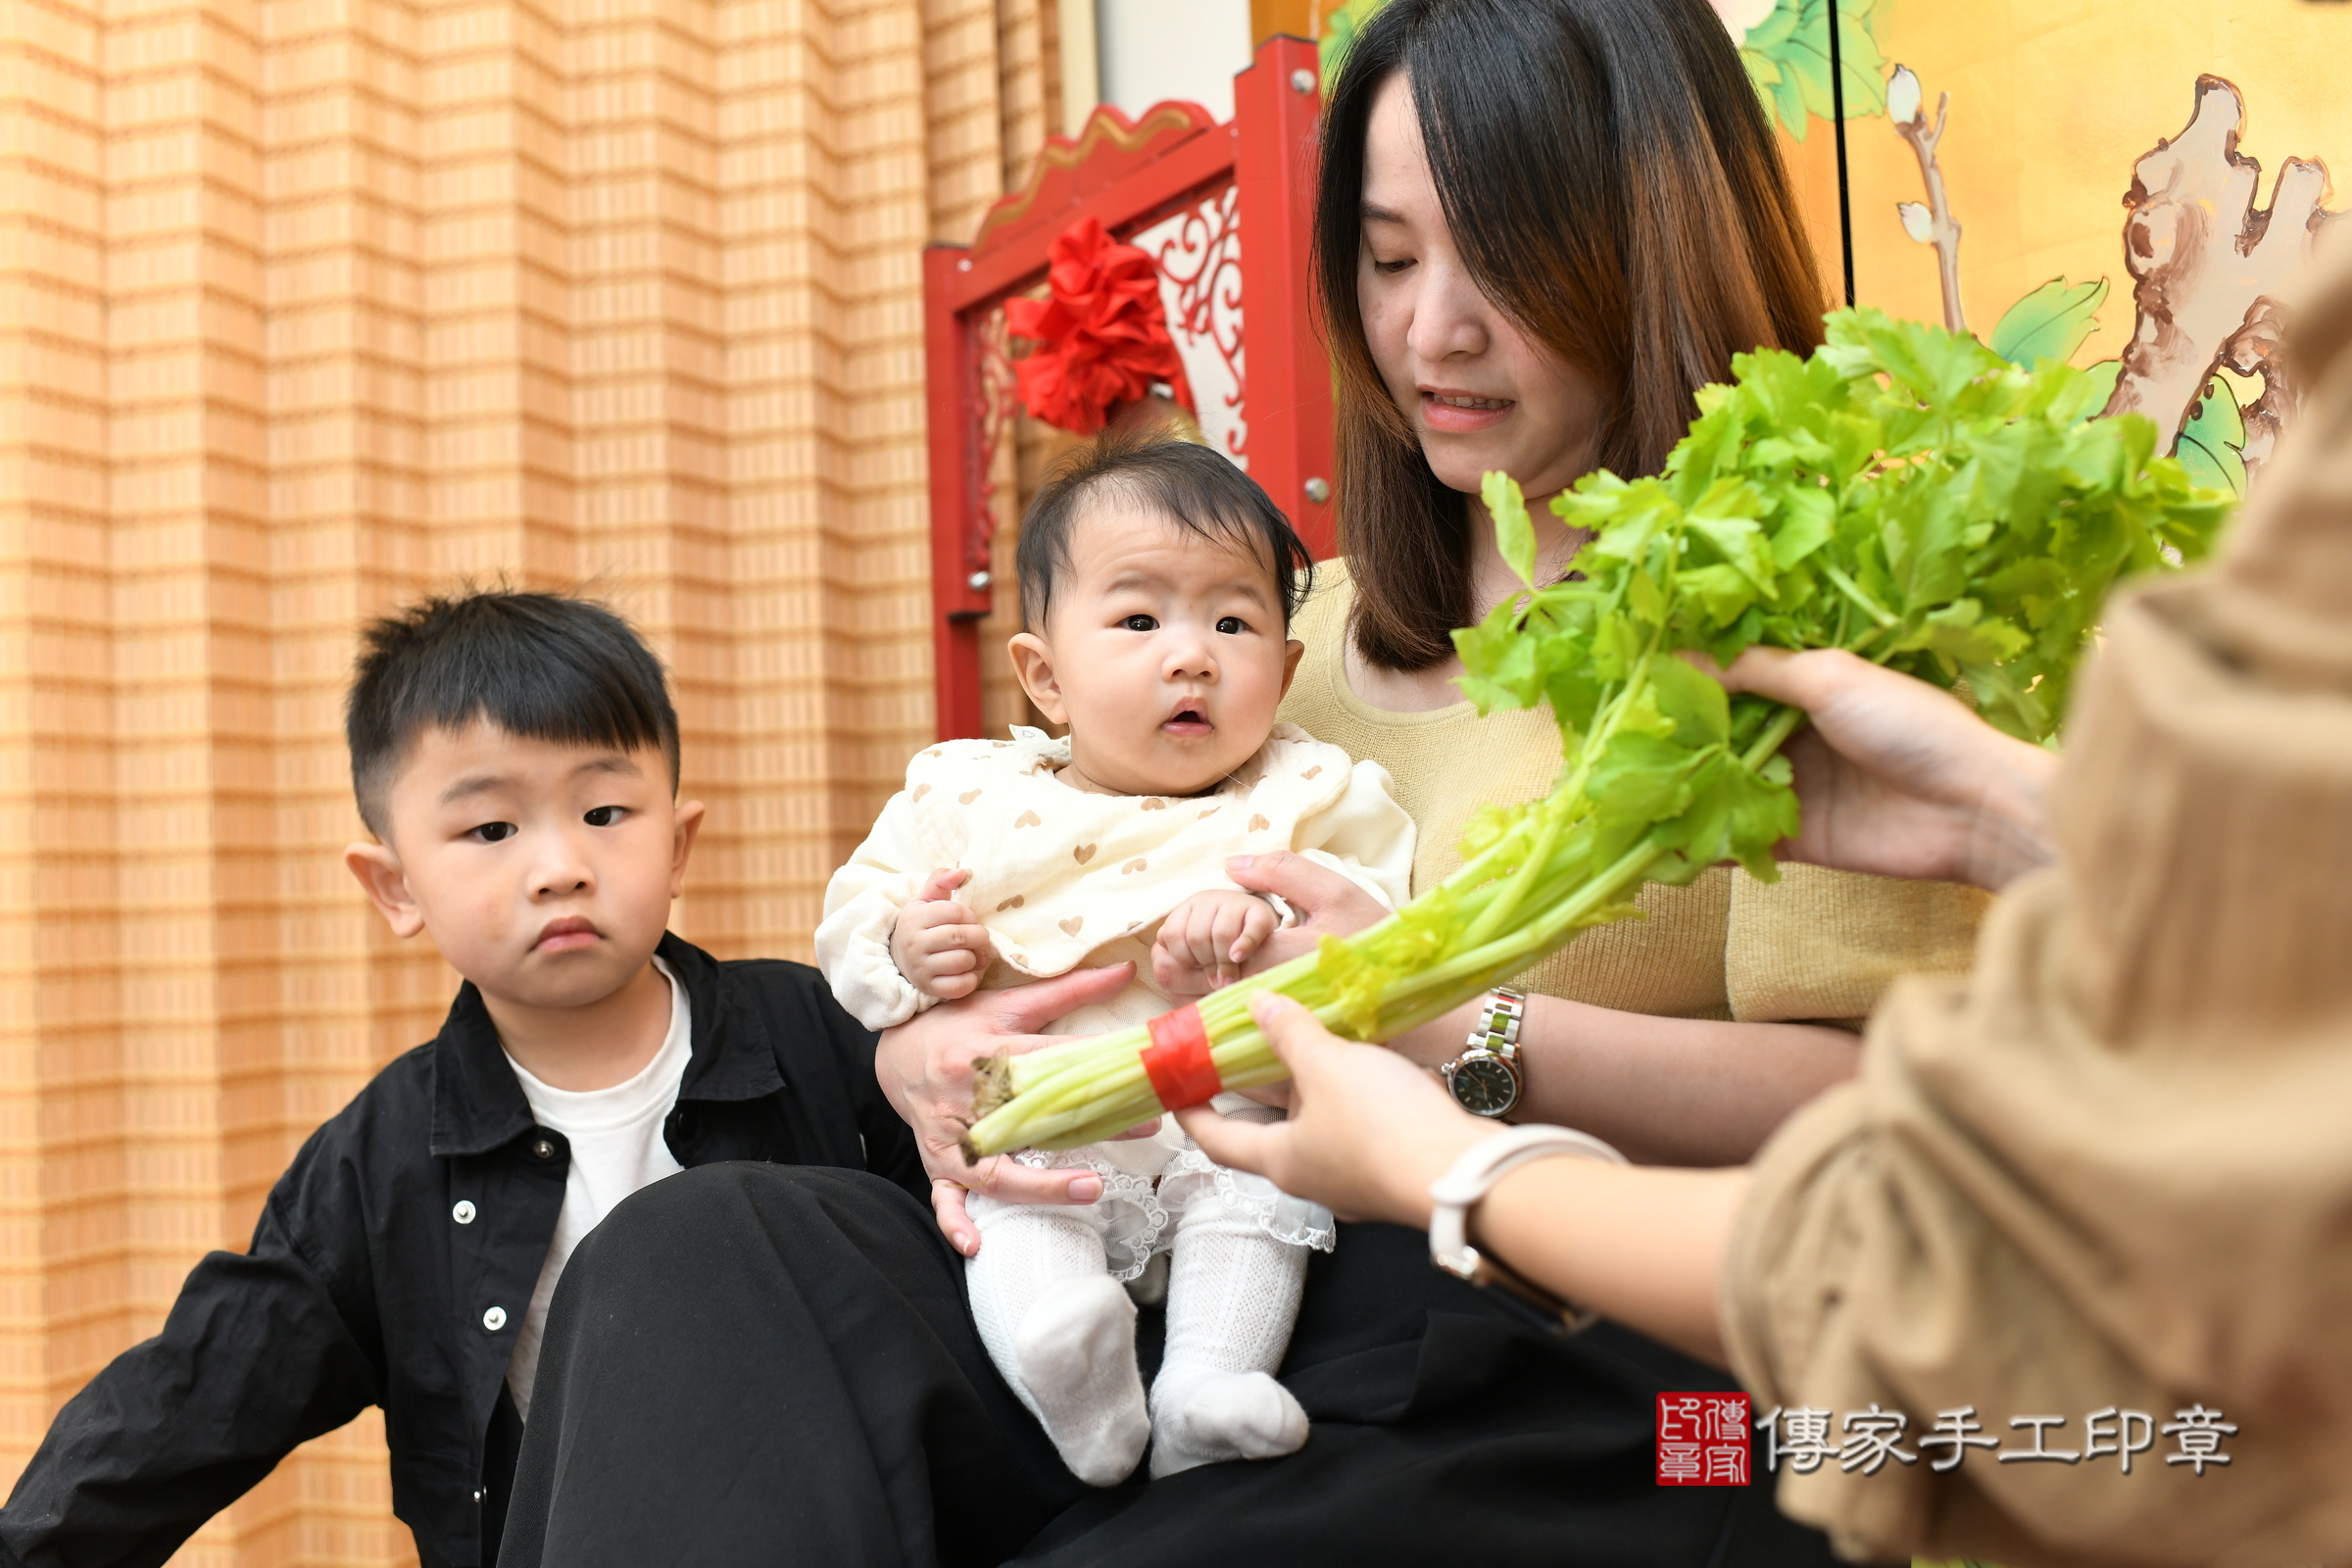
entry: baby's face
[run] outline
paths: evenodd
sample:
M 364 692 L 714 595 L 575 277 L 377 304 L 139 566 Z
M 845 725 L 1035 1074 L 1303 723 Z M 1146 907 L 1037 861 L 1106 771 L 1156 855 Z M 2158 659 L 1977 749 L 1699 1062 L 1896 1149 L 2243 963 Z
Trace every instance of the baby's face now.
M 1122 497 L 1106 495 L 1087 506 L 1072 529 L 1069 569 L 1056 581 L 1043 629 L 1012 638 L 1011 653 L 1024 685 L 1046 717 L 1070 728 L 1073 760 L 1064 781 L 1116 794 L 1184 796 L 1212 788 L 1264 745 L 1303 645 L 1288 639 L 1271 557 L 1218 537 L 1205 538 Z

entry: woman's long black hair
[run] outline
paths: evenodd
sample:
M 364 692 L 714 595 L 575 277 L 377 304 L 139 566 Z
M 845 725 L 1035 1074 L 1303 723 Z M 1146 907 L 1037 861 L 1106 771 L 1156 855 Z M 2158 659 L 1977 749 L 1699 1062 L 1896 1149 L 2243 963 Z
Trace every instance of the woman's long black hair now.
M 1407 77 L 1438 193 L 1456 246 L 1488 297 L 1529 334 L 1591 377 L 1605 401 L 1595 462 L 1626 475 L 1656 471 L 1695 413 L 1696 388 L 1728 377 L 1733 354 L 1767 344 L 1805 353 L 1822 338 L 1823 289 L 1771 130 L 1724 25 L 1705 0 L 1392 0 L 1358 33 L 1326 107 L 1315 230 L 1317 292 L 1336 372 L 1341 535 L 1357 590 L 1352 631 L 1362 656 L 1382 668 L 1424 669 L 1452 656 L 1449 630 L 1470 620 L 1465 498 L 1439 483 L 1371 359 L 1357 304 L 1366 131 L 1374 95 L 1394 74 Z

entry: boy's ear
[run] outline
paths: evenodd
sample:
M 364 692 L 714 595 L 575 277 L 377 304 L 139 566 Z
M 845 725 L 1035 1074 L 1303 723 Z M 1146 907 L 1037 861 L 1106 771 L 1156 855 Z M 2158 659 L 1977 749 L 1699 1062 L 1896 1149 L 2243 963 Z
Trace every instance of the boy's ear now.
M 396 854 L 387 846 L 376 843 L 353 843 L 344 850 L 344 862 L 396 936 L 404 940 L 417 935 L 425 927 L 421 909 L 407 882 L 405 872 Z
M 1023 631 L 1009 639 L 1007 647 L 1018 679 L 1038 710 L 1049 722 L 1059 725 L 1068 723 L 1067 712 L 1053 664 L 1051 651 L 1043 639 L 1031 632 Z
M 1303 642 L 1293 637 L 1287 641 L 1284 674 L 1282 680 L 1281 695 L 1287 698 L 1304 651 Z
M 689 801 L 675 807 L 673 824 L 673 854 L 669 896 L 674 900 L 682 895 L 684 873 L 701 825 L 706 816 L 706 806 L 698 801 Z

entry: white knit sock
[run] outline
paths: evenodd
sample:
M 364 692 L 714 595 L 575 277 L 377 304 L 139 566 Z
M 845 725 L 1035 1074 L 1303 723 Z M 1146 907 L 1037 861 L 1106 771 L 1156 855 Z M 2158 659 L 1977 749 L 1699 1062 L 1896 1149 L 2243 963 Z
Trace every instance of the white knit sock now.
M 1151 1435 L 1150 1421 L 1135 1355 L 1136 1305 L 1106 1270 L 1100 1216 L 1092 1209 L 1006 1204 L 973 1194 L 968 1208 L 983 1243 L 967 1268 L 967 1285 L 976 1326 L 995 1365 L 1044 1428 L 1071 1472 L 1094 1487 L 1115 1485 L 1132 1473 Z
M 1229 1209 L 1211 1190 L 1198 1193 L 1177 1224 L 1168 1296 L 1166 1351 L 1150 1398 L 1152 1434 L 1151 1472 L 1155 1479 L 1212 1461 L 1268 1458 L 1296 1451 L 1308 1438 L 1308 1421 L 1297 1399 L 1272 1377 L 1287 1348 L 1302 1292 L 1306 1250 L 1275 1240 L 1250 1218 Z

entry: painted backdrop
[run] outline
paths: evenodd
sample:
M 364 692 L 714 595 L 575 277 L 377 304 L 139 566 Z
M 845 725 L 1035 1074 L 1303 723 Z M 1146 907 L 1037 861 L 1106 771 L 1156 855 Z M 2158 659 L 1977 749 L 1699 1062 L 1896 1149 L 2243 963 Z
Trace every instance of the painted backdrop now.
M 1840 5 L 1854 289 L 1858 300 L 1904 316 L 1964 325 L 2012 358 L 2065 357 L 2116 378 L 2108 412 L 2143 412 L 2208 480 L 2241 489 L 2292 410 L 2294 392 L 2271 358 L 2282 320 L 2279 294 L 2312 254 L 2341 205 L 2328 171 L 2352 170 L 2352 8 L 2304 0 L 1846 0 Z M 1778 122 L 1831 286 L 1841 274 L 1825 0 L 1717 0 Z
M 2108 412 L 2141 411 L 2209 481 L 2242 489 L 2293 409 L 2294 392 L 2271 358 L 2283 318 L 2278 297 L 2341 207 L 2328 171 L 2352 170 L 2352 6 L 2306 0 L 1837 0 L 1853 294 L 1859 303 L 1969 329 L 2013 359 L 2068 358 L 2113 379 Z M 1713 0 L 1780 134 L 1830 291 L 1841 294 L 1847 271 L 1841 225 L 1830 33 L 1833 0 Z M 1312 0 L 1307 19 L 1330 67 L 1382 0 Z

